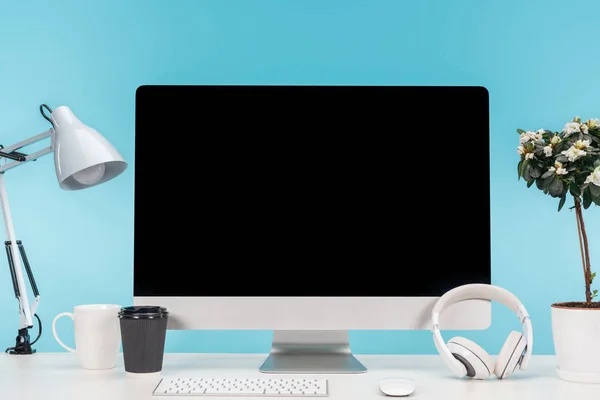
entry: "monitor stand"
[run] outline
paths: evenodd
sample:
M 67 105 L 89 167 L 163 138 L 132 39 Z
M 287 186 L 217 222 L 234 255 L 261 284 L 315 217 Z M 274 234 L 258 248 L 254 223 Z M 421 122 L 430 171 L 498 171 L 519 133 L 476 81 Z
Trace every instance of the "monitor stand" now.
M 260 368 L 260 372 L 269 373 L 312 373 L 335 374 L 348 374 L 363 373 L 367 371 L 366 367 L 353 356 L 350 349 L 348 331 L 330 331 L 324 330 L 312 331 L 308 330 L 296 331 L 275 331 L 274 333 L 270 354 Z

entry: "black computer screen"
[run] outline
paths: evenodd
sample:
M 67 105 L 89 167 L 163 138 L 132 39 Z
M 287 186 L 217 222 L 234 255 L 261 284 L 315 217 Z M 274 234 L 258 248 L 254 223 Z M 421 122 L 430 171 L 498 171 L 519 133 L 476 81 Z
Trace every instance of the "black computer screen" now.
M 142 86 L 136 92 L 135 166 L 134 296 L 438 296 L 453 287 L 467 283 L 490 283 L 489 92 L 481 87 L 327 86 L 193 86 Z

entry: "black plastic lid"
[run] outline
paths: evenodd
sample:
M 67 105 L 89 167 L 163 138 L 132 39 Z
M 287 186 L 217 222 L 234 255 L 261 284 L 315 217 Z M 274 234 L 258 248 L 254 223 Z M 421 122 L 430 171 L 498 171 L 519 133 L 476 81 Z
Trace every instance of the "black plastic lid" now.
M 168 318 L 168 312 L 165 307 L 155 306 L 131 306 L 129 307 L 124 307 L 120 310 L 118 314 L 119 318 L 130 319 L 153 319 Z

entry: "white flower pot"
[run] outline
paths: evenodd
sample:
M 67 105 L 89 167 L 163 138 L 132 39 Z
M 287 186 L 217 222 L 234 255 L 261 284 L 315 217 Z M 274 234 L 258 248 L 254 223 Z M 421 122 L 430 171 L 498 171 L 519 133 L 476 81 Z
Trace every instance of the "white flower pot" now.
M 553 339 L 557 362 L 557 372 L 559 377 L 565 381 L 589 383 L 600 383 L 600 308 L 572 308 L 561 306 L 558 304 L 552 304 L 551 313 Z

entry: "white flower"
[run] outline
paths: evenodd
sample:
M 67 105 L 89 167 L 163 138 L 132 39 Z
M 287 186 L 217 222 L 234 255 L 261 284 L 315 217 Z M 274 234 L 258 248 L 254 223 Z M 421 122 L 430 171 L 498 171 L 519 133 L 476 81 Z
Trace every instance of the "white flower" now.
M 580 132 L 580 124 L 576 122 L 570 122 L 566 123 L 564 128 L 563 130 L 567 136 L 573 133 L 577 133 Z
M 555 145 L 559 143 L 561 140 L 559 136 L 558 135 L 554 135 L 551 139 L 551 141 L 550 139 L 551 144 Z
M 568 174 L 568 171 L 564 168 L 560 168 L 556 169 L 556 174 L 559 175 L 564 175 Z
M 588 132 L 588 126 L 585 124 L 581 124 L 580 127 L 582 133 L 587 134 Z
M 583 150 L 581 150 L 575 147 L 576 146 L 571 146 L 568 150 L 560 152 L 568 158 L 569 161 L 573 162 L 582 157 L 586 156 L 587 153 Z
M 525 159 L 529 160 L 534 158 L 534 153 L 528 153 L 525 155 Z
M 600 186 L 600 167 L 598 167 L 586 178 L 585 183 L 592 183 L 597 186 Z
M 522 144 L 528 142 L 530 140 L 530 136 L 529 136 L 526 131 L 525 133 L 520 134 L 520 136 L 519 140 L 520 144 Z
M 600 126 L 600 120 L 599 118 L 595 118 L 593 119 L 589 119 L 586 121 L 586 125 L 590 128 L 595 128 Z
M 523 155 L 525 152 L 524 146 L 520 145 L 519 147 L 518 145 L 517 152 L 519 155 Z
M 548 170 L 554 172 L 558 175 L 565 175 L 569 172 L 563 166 L 563 164 L 557 161 L 558 162 L 555 162 L 554 166 L 549 167 Z
M 540 129 L 531 135 L 531 138 L 537 141 L 539 141 L 543 140 L 543 136 L 542 136 L 545 132 L 545 130 L 544 129 Z
M 535 134 L 537 133 L 530 131 L 529 131 L 522 133 L 520 136 L 520 144 L 526 143 L 531 140 L 541 140 L 541 135 Z M 539 139 L 536 138 L 539 136 Z
M 578 140 L 574 145 L 574 147 L 580 150 L 585 150 L 590 145 L 590 141 L 588 140 Z
M 550 157 L 552 154 L 552 149 L 553 149 L 551 145 L 548 145 L 543 148 L 545 156 L 548 157 Z

